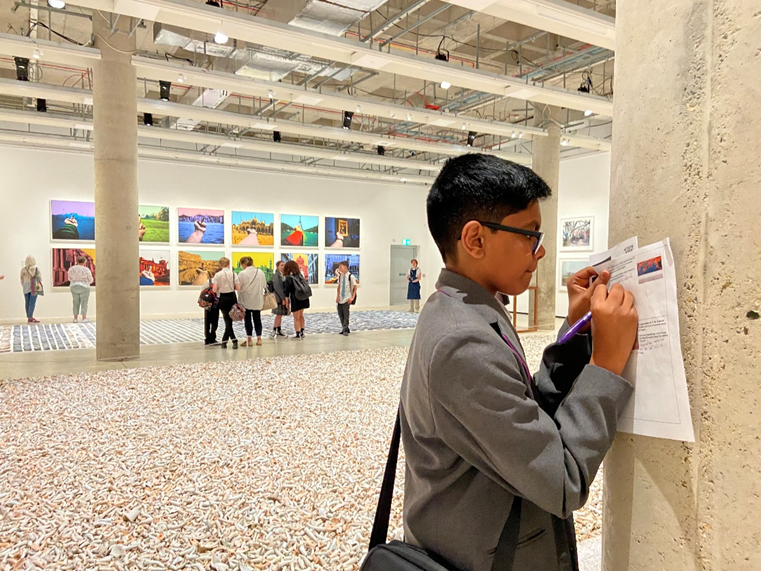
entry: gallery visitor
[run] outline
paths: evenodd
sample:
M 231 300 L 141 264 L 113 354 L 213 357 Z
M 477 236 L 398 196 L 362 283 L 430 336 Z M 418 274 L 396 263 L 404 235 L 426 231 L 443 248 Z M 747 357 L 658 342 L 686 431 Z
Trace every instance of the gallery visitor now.
M 36 261 L 33 256 L 29 255 L 25 259 L 25 264 L 20 273 L 20 282 L 22 287 L 25 300 L 25 309 L 28 323 L 40 323 L 34 317 L 34 313 L 38 297 L 43 294 L 40 270 L 36 267 Z
M 68 279 L 73 302 L 73 322 L 77 324 L 79 315 L 81 315 L 83 324 L 89 322 L 87 318 L 88 303 L 92 284 L 94 279 L 90 269 L 85 265 L 88 259 L 84 256 L 78 256 L 76 260 L 77 264 L 69 268 L 68 273 Z
M 306 289 L 310 289 L 298 266 L 297 262 L 291 260 L 286 263 L 284 267 L 285 285 L 284 289 L 286 296 L 286 306 L 293 315 L 295 334 L 293 340 L 304 340 L 305 321 L 303 311 L 310 307 L 310 301 L 308 297 L 301 300 L 297 294 L 299 290 L 303 291 L 306 283 Z M 300 297 L 304 297 L 302 293 Z
M 283 273 L 285 264 L 283 261 L 277 261 L 276 268 L 272 280 L 272 290 L 276 297 L 278 306 L 271 311 L 275 316 L 273 329 L 271 336 L 273 338 L 287 337 L 282 332 L 282 317 L 288 315 L 289 311 L 287 303 L 287 297 L 285 293 L 285 277 Z
M 260 269 L 253 266 L 253 259 L 249 256 L 243 256 L 240 261 L 242 270 L 237 277 L 239 284 L 239 302 L 245 310 L 244 323 L 248 341 L 243 342 L 241 346 L 254 346 L 252 335 L 255 329 L 257 339 L 256 346 L 262 346 L 262 330 L 261 311 L 264 304 L 264 292 L 266 288 L 266 276 Z
M 336 298 L 337 310 L 342 327 L 341 335 L 350 335 L 350 309 L 356 298 L 357 288 L 358 282 L 355 276 L 349 272 L 349 264 L 345 261 L 341 261 L 338 268 L 339 274 L 337 292 Z
M 220 268 L 216 273 L 212 279 L 213 289 L 219 298 L 219 310 L 222 314 L 225 325 L 225 330 L 220 344 L 221 348 L 226 349 L 228 340 L 232 340 L 232 349 L 238 349 L 238 341 L 234 332 L 232 319 L 230 315 L 230 311 L 237 302 L 236 290 L 239 290 L 239 282 L 230 267 L 230 260 L 223 256 L 219 261 Z
M 421 290 L 420 282 L 422 278 L 422 274 L 416 259 L 411 259 L 411 269 L 407 272 L 408 287 L 407 298 L 410 303 L 410 307 L 409 312 L 419 312 L 420 308 Z
M 209 276 L 201 292 L 201 298 L 205 298 L 206 305 L 202 306 L 204 309 L 204 335 L 205 339 L 204 346 L 213 346 L 218 344 L 216 336 L 217 332 L 220 312 L 219 311 L 218 298 L 213 291 L 214 286 L 212 282 L 212 278 Z M 207 290 L 212 290 L 212 296 L 205 296 Z

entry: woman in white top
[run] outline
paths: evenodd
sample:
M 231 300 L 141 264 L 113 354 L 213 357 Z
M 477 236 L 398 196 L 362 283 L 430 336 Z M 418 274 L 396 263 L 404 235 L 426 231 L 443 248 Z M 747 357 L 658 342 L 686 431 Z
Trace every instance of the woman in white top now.
M 40 323 L 33 317 L 38 297 L 34 282 L 41 279 L 39 269 L 37 268 L 35 258 L 30 255 L 26 257 L 25 264 L 20 273 L 20 282 L 23 289 L 25 300 L 25 307 L 28 323 Z
M 253 266 L 253 258 L 246 256 L 241 258 L 240 263 L 242 270 L 237 277 L 239 284 L 239 302 L 245 309 L 244 323 L 247 336 L 247 340 L 241 346 L 253 346 L 252 335 L 255 329 L 257 340 L 255 345 L 262 346 L 262 330 L 261 311 L 264 304 L 264 293 L 266 286 L 266 276 L 261 270 Z
M 234 350 L 238 348 L 238 342 L 233 329 L 233 324 L 230 314 L 230 310 L 237 302 L 236 291 L 240 288 L 237 278 L 230 268 L 230 260 L 223 256 L 219 261 L 220 269 L 214 276 L 212 280 L 213 291 L 217 294 L 219 300 L 218 305 L 219 309 L 222 313 L 225 324 L 225 330 L 220 347 L 226 350 L 228 339 L 232 340 Z
M 73 301 L 73 322 L 77 324 L 79 314 L 82 318 L 82 323 L 86 323 L 89 321 L 86 317 L 90 292 L 90 287 L 94 280 L 91 270 L 85 266 L 87 259 L 85 256 L 78 256 L 76 265 L 72 266 L 68 271 L 68 279 Z

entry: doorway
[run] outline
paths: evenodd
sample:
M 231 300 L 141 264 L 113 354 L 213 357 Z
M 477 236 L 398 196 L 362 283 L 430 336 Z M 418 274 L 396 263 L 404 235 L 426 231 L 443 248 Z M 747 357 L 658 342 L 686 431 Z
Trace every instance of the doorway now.
M 399 306 L 408 305 L 407 296 L 407 273 L 411 267 L 410 260 L 418 257 L 419 246 L 406 246 L 392 245 L 390 259 L 390 306 Z

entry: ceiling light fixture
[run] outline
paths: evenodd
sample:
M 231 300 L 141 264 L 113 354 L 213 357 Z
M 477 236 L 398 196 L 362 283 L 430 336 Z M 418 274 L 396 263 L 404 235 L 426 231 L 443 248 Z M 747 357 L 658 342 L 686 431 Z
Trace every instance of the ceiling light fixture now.
M 564 146 L 568 146 L 569 144 L 569 140 L 565 138 L 563 138 L 560 143 L 560 145 Z
M 343 121 L 342 125 L 343 129 L 347 129 L 347 130 L 351 128 L 352 119 L 354 113 L 352 112 L 344 111 L 343 114 Z
M 47 112 L 46 100 L 41 98 L 38 98 L 36 102 L 36 107 L 38 112 Z
M 273 141 L 276 143 L 280 143 L 281 141 L 281 133 L 278 131 L 273 131 Z
M 268 98 L 271 100 L 275 98 L 275 94 L 273 90 L 269 90 L 268 93 Z
M 469 147 L 473 147 L 475 140 L 477 136 L 477 132 L 473 131 L 468 132 L 467 141 L 467 146 Z
M 58 9 L 64 9 L 66 5 L 64 1 L 60 0 L 48 0 L 48 4 L 51 8 Z
M 385 154 L 385 147 L 379 145 L 377 148 L 377 154 L 380 156 L 384 156 Z
M 584 112 L 584 116 L 587 117 L 591 116 L 593 113 L 593 111 L 591 110 L 585 110 Z
M 214 42 L 221 45 L 227 43 L 229 39 L 227 35 L 220 31 L 215 34 L 214 38 Z
M 466 128 L 466 123 L 463 122 L 461 126 L 461 130 L 466 130 L 467 126 Z
M 411 113 L 407 113 L 407 119 L 408 121 L 412 121 L 412 115 Z
M 143 116 L 143 121 L 144 125 L 149 127 L 153 126 L 153 117 L 151 113 L 144 113 Z
M 521 139 L 524 137 L 524 133 L 523 132 L 519 132 L 518 134 L 518 138 Z
M 32 56 L 35 59 L 40 59 L 42 55 L 42 54 L 39 50 L 35 50 Z
M 447 81 L 442 81 L 440 85 L 441 88 L 446 90 L 450 88 L 451 87 L 451 83 Z
M 182 73 L 178 74 L 178 80 L 177 78 L 178 83 L 183 83 L 185 79 L 185 77 Z
M 29 81 L 29 59 L 21 57 L 14 57 L 17 79 L 19 81 Z
M 356 107 L 356 113 L 360 113 L 361 109 L 361 105 L 358 104 Z
M 168 102 L 170 100 L 171 82 L 169 81 L 159 80 L 160 92 L 160 100 Z

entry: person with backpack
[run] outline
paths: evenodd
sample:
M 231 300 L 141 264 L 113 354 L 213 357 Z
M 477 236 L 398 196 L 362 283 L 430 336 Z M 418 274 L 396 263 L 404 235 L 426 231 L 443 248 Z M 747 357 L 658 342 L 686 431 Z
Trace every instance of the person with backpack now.
M 278 261 L 275 267 L 275 271 L 272 278 L 270 291 L 276 295 L 277 307 L 271 311 L 275 315 L 273 329 L 270 335 L 272 338 L 287 337 L 282 332 L 282 317 L 288 315 L 289 311 L 286 304 L 287 297 L 284 290 L 285 284 L 285 278 L 283 273 L 285 262 Z
M 341 335 L 348 336 L 350 333 L 349 325 L 350 315 L 350 307 L 356 301 L 357 286 L 358 282 L 355 276 L 349 272 L 349 264 L 345 261 L 341 261 L 338 268 L 339 273 L 337 293 L 336 298 L 337 310 L 342 327 Z
M 218 298 L 213 289 L 212 279 L 210 276 L 199 296 L 198 303 L 204 310 L 204 328 L 205 346 L 212 346 L 217 345 L 216 333 L 218 328 L 219 316 Z
M 306 279 L 301 273 L 299 266 L 295 261 L 291 260 L 285 264 L 284 271 L 285 278 L 284 291 L 286 295 L 286 307 L 290 310 L 293 315 L 295 333 L 294 340 L 303 340 L 304 336 L 305 320 L 304 321 L 303 311 L 310 307 L 309 297 L 313 294 Z
M 34 257 L 28 254 L 25 261 L 25 264 L 20 273 L 20 283 L 22 287 L 25 301 L 25 311 L 29 323 L 40 323 L 34 317 L 34 313 L 38 297 L 44 295 L 42 288 L 41 276 Z

